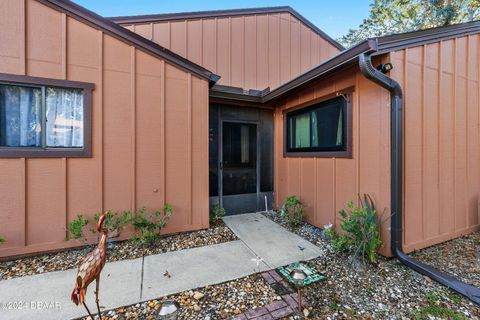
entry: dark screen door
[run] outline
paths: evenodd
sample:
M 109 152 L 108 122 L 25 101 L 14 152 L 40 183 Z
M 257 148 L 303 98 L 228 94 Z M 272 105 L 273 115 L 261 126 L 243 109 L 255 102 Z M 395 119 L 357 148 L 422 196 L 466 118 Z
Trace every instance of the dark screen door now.
M 220 183 L 221 187 L 222 206 L 226 209 L 227 214 L 231 214 L 249 212 L 255 212 L 257 209 L 257 194 L 258 190 L 257 165 L 257 125 L 252 123 L 230 122 L 222 122 L 222 151 L 220 161 L 221 179 Z

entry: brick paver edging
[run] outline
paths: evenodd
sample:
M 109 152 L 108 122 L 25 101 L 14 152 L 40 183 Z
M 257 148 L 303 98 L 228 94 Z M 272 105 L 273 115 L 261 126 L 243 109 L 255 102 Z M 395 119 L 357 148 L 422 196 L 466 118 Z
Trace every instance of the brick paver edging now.
M 283 286 L 287 294 L 282 295 L 280 300 L 275 301 L 268 304 L 263 307 L 248 310 L 243 313 L 230 318 L 228 320 L 266 320 L 281 319 L 290 315 L 298 310 L 298 299 L 297 295 L 275 270 L 270 270 L 261 274 L 262 276 L 269 285 L 277 285 Z M 302 305 L 306 304 L 303 300 Z

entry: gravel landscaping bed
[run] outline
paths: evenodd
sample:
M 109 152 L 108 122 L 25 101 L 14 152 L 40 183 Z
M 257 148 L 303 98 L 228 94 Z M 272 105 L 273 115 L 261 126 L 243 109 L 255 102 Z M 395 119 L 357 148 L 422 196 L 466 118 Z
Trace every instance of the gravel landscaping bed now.
M 160 239 L 158 243 L 145 249 L 128 241 L 112 242 L 107 252 L 107 262 L 138 258 L 144 255 L 150 255 L 179 250 L 204 246 L 232 241 L 237 239 L 233 232 L 220 220 L 214 224 L 208 229 L 198 231 L 168 235 Z M 66 270 L 78 267 L 82 260 L 86 255 L 94 246 L 90 245 L 79 249 L 74 249 L 48 254 L 23 258 L 4 262 L 0 262 L 0 280 L 54 271 Z
M 326 276 L 326 280 L 310 286 L 305 289 L 305 294 L 310 302 L 311 312 L 309 318 L 334 319 L 462 319 L 480 319 L 480 308 L 468 300 L 428 278 L 421 275 L 406 267 L 398 260 L 379 257 L 378 266 L 368 265 L 353 260 L 348 255 L 335 252 L 327 240 L 322 239 L 320 230 L 306 223 L 302 223 L 298 228 L 289 227 L 286 219 L 275 213 L 271 212 L 264 215 L 297 234 L 326 249 L 326 256 L 308 261 L 308 264 Z M 445 254 L 443 262 L 452 257 Z M 456 252 L 460 255 L 462 248 L 456 248 Z
M 412 254 L 412 257 L 433 266 L 438 269 L 451 274 L 465 282 L 475 286 L 480 287 L 480 230 L 469 235 L 446 242 L 435 246 L 418 251 Z
M 212 319 L 227 319 L 254 307 L 259 308 L 273 301 L 282 299 L 265 281 L 260 275 L 253 275 L 216 285 L 183 292 L 178 294 L 172 295 L 126 307 L 117 308 L 117 309 L 102 313 L 102 319 L 108 320 L 119 319 L 154 319 L 163 301 L 172 299 L 180 303 L 181 308 L 178 315 L 178 319 L 199 320 Z M 90 320 L 90 317 L 84 317 L 83 320 Z

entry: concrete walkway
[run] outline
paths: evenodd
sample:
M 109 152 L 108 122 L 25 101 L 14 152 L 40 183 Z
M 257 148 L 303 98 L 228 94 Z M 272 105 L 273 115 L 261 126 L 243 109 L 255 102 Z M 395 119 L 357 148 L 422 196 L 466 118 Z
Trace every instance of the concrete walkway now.
M 262 215 L 255 213 L 223 218 L 225 222 L 241 240 L 203 247 L 177 251 L 131 260 L 107 263 L 102 274 L 100 290 L 100 302 L 103 311 L 152 299 L 167 295 L 235 279 L 300 260 L 313 258 L 322 255 L 321 249 L 282 228 Z M 70 295 L 74 285 L 76 270 L 67 270 L 0 281 L 0 319 L 69 319 L 86 315 L 84 308 L 75 306 L 70 300 Z M 87 294 L 87 304 L 92 312 L 96 309 L 94 301 L 94 283 L 92 283 Z M 252 260 L 256 255 L 264 259 L 259 270 Z M 165 271 L 169 271 L 170 278 L 164 276 Z

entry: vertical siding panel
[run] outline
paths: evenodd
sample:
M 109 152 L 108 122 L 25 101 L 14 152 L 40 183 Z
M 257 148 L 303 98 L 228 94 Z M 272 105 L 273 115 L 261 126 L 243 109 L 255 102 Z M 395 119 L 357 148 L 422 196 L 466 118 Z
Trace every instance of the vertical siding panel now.
M 315 163 L 314 158 L 305 158 L 301 160 L 300 166 L 301 184 L 301 193 L 302 203 L 305 205 L 306 221 L 312 224 L 315 223 L 315 183 L 316 183 L 314 174 L 315 168 L 314 170 Z
M 268 16 L 264 15 L 259 15 L 256 19 L 256 77 L 257 79 L 256 84 L 256 88 L 267 88 L 269 85 L 269 69 L 270 57 L 271 55 L 269 51 L 269 20 Z
M 202 64 L 202 20 L 196 20 L 194 21 L 188 21 L 187 24 L 187 59 L 193 62 L 198 64 Z
M 405 101 L 405 139 L 404 143 L 405 149 L 405 167 L 409 169 L 405 173 L 405 214 L 407 222 L 405 232 L 405 238 L 407 243 L 414 243 L 420 241 L 423 237 L 422 196 L 422 174 L 423 170 L 422 163 L 423 152 L 422 145 L 422 85 L 423 69 L 421 65 L 423 55 L 423 51 L 421 47 L 405 49 L 405 63 L 406 70 L 405 81 L 406 79 L 405 90 L 406 94 Z
M 231 68 L 231 18 L 223 18 L 221 19 L 217 19 L 217 71 L 221 76 L 220 83 L 224 85 L 232 85 Z
M 175 226 L 186 226 L 188 223 L 190 212 L 189 167 L 192 163 L 188 163 L 189 153 L 190 130 L 188 127 L 188 114 L 189 110 L 188 105 L 188 76 L 184 72 L 166 63 L 165 70 L 166 74 L 165 91 L 165 126 L 166 136 L 165 147 L 166 153 L 165 157 L 167 174 L 166 178 L 167 202 L 174 206 L 175 212 L 165 230 L 168 232 Z M 180 131 L 179 128 L 185 128 Z
M 131 125 L 131 144 L 132 148 L 131 153 L 131 184 L 132 188 L 131 197 L 131 210 L 134 211 L 137 209 L 137 205 L 136 201 L 137 195 L 136 196 L 137 191 L 136 184 L 137 184 L 136 177 L 136 160 L 137 156 L 136 143 L 137 134 L 136 129 L 136 48 L 132 46 L 130 48 L 130 87 L 131 97 L 130 103 Z
M 187 225 L 191 225 L 192 221 L 192 212 L 193 208 L 192 204 L 193 198 L 193 193 L 192 186 L 193 188 L 192 165 L 192 76 L 189 72 L 187 75 L 187 125 L 186 129 L 187 133 L 187 183 L 189 184 L 188 197 L 188 212 Z
M 467 206 L 466 208 L 467 200 L 467 149 L 466 141 L 467 139 L 467 101 L 466 97 L 468 93 L 467 89 L 468 83 L 466 77 L 467 54 L 466 37 L 456 39 L 455 58 L 456 63 L 455 68 L 455 102 L 454 106 L 455 114 L 455 199 L 455 231 L 461 230 L 467 227 Z
M 439 135 L 441 143 L 439 151 L 440 163 L 439 173 L 441 178 L 440 181 L 440 212 L 440 233 L 445 234 L 454 230 L 454 176 L 454 156 L 455 152 L 454 141 L 454 96 L 452 90 L 454 87 L 453 70 L 452 66 L 453 58 L 453 48 L 452 41 L 445 41 L 441 43 L 441 66 L 440 89 L 440 129 Z
M 27 192 L 28 196 L 27 203 L 27 210 L 28 214 L 27 223 L 27 235 L 28 245 L 48 243 L 59 243 L 63 241 L 65 236 L 65 193 L 66 187 L 62 164 L 62 159 L 29 159 L 27 168 L 28 178 Z
M 439 49 L 439 44 L 426 45 L 425 51 L 423 92 L 424 96 L 423 103 L 423 147 L 424 151 L 423 166 L 423 184 L 422 188 L 423 200 L 423 214 L 424 218 L 423 223 L 425 239 L 431 238 L 438 236 L 439 224 L 439 220 L 438 213 L 440 209 L 438 205 L 439 203 L 439 178 L 438 174 L 439 152 L 438 148 L 439 142 L 438 131 L 439 123 L 438 125 L 439 85 L 439 67 L 438 63 Z
M 186 44 L 187 40 L 186 36 L 187 28 L 186 21 L 182 21 L 178 22 L 170 22 L 170 46 L 171 50 L 185 58 L 187 54 Z
M 308 69 L 320 63 L 320 44 L 318 39 L 314 33 L 310 33 L 310 60 Z
M 479 125 L 478 119 L 479 115 L 478 69 L 479 63 L 478 52 L 478 35 L 474 35 L 468 37 L 468 42 L 469 54 L 468 52 L 469 61 L 472 61 L 471 67 L 468 68 L 468 80 L 467 113 L 467 148 L 468 152 L 467 165 L 467 179 L 468 183 L 467 208 L 467 225 L 470 227 L 478 224 L 478 209 L 480 186 L 479 178 L 480 155 Z
M 316 182 L 317 190 L 316 188 L 317 206 L 317 222 L 318 226 L 322 227 L 326 224 L 330 223 L 334 224 L 336 223 L 335 218 L 336 215 L 334 201 L 334 190 L 329 182 L 330 181 L 334 181 L 335 178 L 333 174 L 334 170 L 333 171 L 334 160 L 325 158 L 318 158 L 316 161 Z
M 191 222 L 193 226 L 205 227 L 208 225 L 209 205 L 209 194 L 208 183 L 209 183 L 208 172 L 205 168 L 208 168 L 208 88 L 206 82 L 192 76 L 192 89 L 191 93 L 193 98 L 191 102 L 192 135 L 191 134 L 192 186 L 192 206 L 191 210 L 192 218 Z
M 291 79 L 292 56 L 291 49 L 291 31 L 290 14 L 280 14 L 280 67 L 280 84 L 284 83 Z
M 202 20 L 203 41 L 202 50 L 202 65 L 213 72 L 217 72 L 216 66 L 217 56 L 217 48 L 216 25 L 216 20 Z
M 302 73 L 306 71 L 310 68 L 311 64 L 311 57 L 313 53 L 312 52 L 311 33 L 309 29 L 304 25 L 303 24 L 299 24 L 301 29 L 300 32 L 300 48 L 301 59 L 300 68 L 300 73 Z
M 285 82 L 296 76 L 300 74 L 302 69 L 301 65 L 301 61 L 302 51 L 301 53 L 302 45 L 301 41 L 302 39 L 302 33 L 301 26 L 300 22 L 293 17 L 294 16 L 289 15 L 290 21 L 290 53 L 291 51 L 290 63 L 291 69 L 288 78 Z
M 0 47 L 0 71 L 4 73 L 25 74 L 25 0 L 5 0 L 0 3 L 0 43 L 3 43 Z
M 231 85 L 236 87 L 245 88 L 245 82 L 244 80 L 245 76 L 245 27 L 244 16 L 231 18 L 231 61 L 230 59 L 231 67 Z
M 55 10 L 45 6 L 34 0 L 28 0 L 26 10 L 26 17 L 27 21 L 26 36 L 28 43 L 26 55 L 27 55 L 27 65 L 28 75 L 33 76 L 57 78 L 61 78 L 62 74 L 62 14 Z
M 170 49 L 170 24 L 168 23 L 154 23 L 153 26 L 153 40 L 160 45 L 168 49 Z
M 167 196 L 166 181 L 167 177 L 166 164 L 166 105 L 166 74 L 165 61 L 160 61 L 160 91 L 161 95 L 160 106 L 160 115 L 161 119 L 160 124 L 160 151 L 161 155 L 160 160 L 160 176 L 162 180 L 161 185 L 162 202 L 164 205 L 167 201 Z
M 132 99 L 131 84 L 131 47 L 105 34 L 104 39 L 104 141 L 104 181 L 105 185 L 104 206 L 106 210 L 125 210 L 132 207 L 132 201 L 133 184 L 131 171 L 133 146 L 132 145 L 132 108 L 131 103 Z
M 152 34 L 152 25 L 150 24 L 141 24 L 139 25 L 135 25 L 135 33 L 139 34 L 140 35 L 149 40 L 153 39 Z
M 244 48 L 245 56 L 244 87 L 247 89 L 256 88 L 258 87 L 257 83 L 259 79 L 258 78 L 264 75 L 257 75 L 257 51 L 258 53 L 257 44 L 257 16 L 246 16 L 245 19 L 245 43 Z
M 361 77 L 359 80 L 359 92 L 361 92 L 359 99 L 360 112 L 359 117 L 359 147 L 361 151 L 358 160 L 360 163 L 358 167 L 359 175 L 359 186 L 360 194 L 368 194 L 373 197 L 377 207 L 381 211 L 389 212 L 389 190 L 390 186 L 389 153 L 389 115 L 388 110 L 389 104 L 388 93 L 383 89 L 365 78 Z M 384 242 L 388 239 L 388 235 L 383 232 L 382 239 Z M 382 230 L 388 230 L 388 226 L 384 224 Z M 351 179 L 353 180 L 355 176 L 354 174 Z
M 268 15 L 268 31 L 269 29 L 268 38 L 269 42 L 268 49 L 268 79 L 269 87 L 272 89 L 276 87 L 280 84 L 280 26 L 280 19 L 279 15 Z
M 12 247 L 23 246 L 25 243 L 25 221 L 26 207 L 25 203 L 26 199 L 25 178 L 25 159 L 0 159 L 0 203 L 2 203 L 2 211 L 0 214 L 1 221 L 0 226 L 0 233 L 6 241 L 1 247 Z

